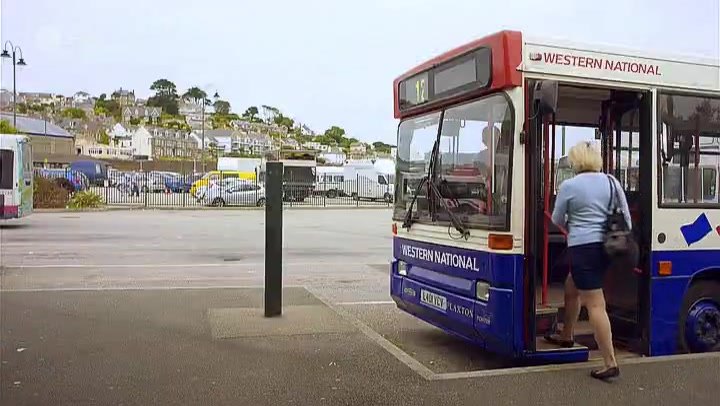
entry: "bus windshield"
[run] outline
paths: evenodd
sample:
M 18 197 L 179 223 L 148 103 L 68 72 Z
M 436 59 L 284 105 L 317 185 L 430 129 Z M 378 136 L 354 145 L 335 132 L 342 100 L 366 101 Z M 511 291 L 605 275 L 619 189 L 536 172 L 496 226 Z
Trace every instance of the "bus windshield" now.
M 448 210 L 470 227 L 479 228 L 506 229 L 509 225 L 508 213 L 510 182 L 510 155 L 512 143 L 513 117 L 508 98 L 503 94 L 495 94 L 476 101 L 446 109 L 441 123 L 439 111 L 403 121 L 398 129 L 398 152 L 397 161 L 395 219 L 400 220 L 405 217 L 419 183 L 428 173 L 433 147 L 439 132 L 440 140 L 434 173 L 430 178 L 438 185 L 445 204 L 434 199 L 428 199 L 426 190 L 420 190 L 413 211 L 413 220 L 423 223 L 446 222 L 450 220 Z

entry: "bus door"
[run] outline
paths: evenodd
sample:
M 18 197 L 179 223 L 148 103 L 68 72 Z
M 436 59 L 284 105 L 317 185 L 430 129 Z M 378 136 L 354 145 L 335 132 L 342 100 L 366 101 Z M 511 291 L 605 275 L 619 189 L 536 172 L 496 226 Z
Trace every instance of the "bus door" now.
M 638 243 L 639 261 L 636 267 L 629 269 L 627 264 L 614 264 L 610 266 L 605 282 L 605 296 L 614 339 L 624 344 L 633 352 L 647 353 L 648 340 L 650 235 L 652 226 L 652 156 L 653 152 L 651 128 L 652 118 L 652 93 L 614 91 L 611 98 L 602 103 L 599 137 L 601 142 L 604 166 L 604 171 L 614 175 L 622 185 L 631 214 L 633 234 Z
M 16 172 L 15 165 L 15 154 L 12 149 L 0 148 L 0 219 L 10 215 L 10 212 L 6 213 L 5 206 L 16 206 L 15 199 L 16 183 L 15 176 Z
M 548 323 L 562 322 L 564 316 L 563 281 L 572 267 L 567 252 L 566 230 L 554 225 L 550 218 L 554 206 L 557 172 L 556 167 L 560 160 L 556 150 L 558 142 L 565 142 L 556 128 L 564 125 L 573 128 L 566 136 L 570 148 L 589 134 L 600 142 L 606 173 L 612 173 L 620 180 L 633 214 L 633 229 L 641 251 L 641 258 L 637 268 L 615 268 L 610 270 L 605 285 L 609 313 L 613 326 L 613 335 L 618 342 L 627 343 L 633 352 L 646 352 L 649 273 L 649 233 L 651 229 L 652 167 L 652 94 L 582 86 L 574 84 L 560 84 L 556 90 L 542 81 L 534 85 L 527 139 L 526 204 L 531 207 L 526 210 L 526 224 L 528 247 L 526 254 L 528 258 L 530 284 L 536 291 L 526 293 L 536 295 L 533 307 L 535 318 L 530 320 L 537 336 L 548 330 Z M 592 337 L 576 337 L 577 342 L 588 346 L 595 345 Z M 543 108 L 543 98 L 552 93 L 549 99 L 556 105 Z M 586 320 L 587 316 L 584 310 L 580 317 Z

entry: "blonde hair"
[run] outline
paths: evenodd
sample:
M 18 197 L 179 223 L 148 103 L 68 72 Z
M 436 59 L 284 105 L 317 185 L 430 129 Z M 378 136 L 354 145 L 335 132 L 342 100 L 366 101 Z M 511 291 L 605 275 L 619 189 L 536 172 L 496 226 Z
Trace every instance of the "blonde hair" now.
M 569 162 L 572 168 L 577 172 L 586 172 L 590 171 L 595 172 L 601 172 L 603 163 L 601 153 L 594 146 L 592 142 L 584 141 L 577 144 L 570 149 L 568 156 Z

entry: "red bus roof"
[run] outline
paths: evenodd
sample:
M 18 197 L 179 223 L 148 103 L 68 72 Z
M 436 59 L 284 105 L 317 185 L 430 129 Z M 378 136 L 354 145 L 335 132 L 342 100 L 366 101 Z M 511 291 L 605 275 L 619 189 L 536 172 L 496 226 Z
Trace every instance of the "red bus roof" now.
M 522 61 L 522 36 L 520 32 L 506 30 L 487 36 L 451 50 L 432 59 L 412 69 L 394 80 L 394 118 L 403 118 L 438 109 L 439 107 L 465 100 L 478 95 L 489 93 L 502 89 L 522 85 L 522 75 L 517 69 Z M 401 113 L 399 106 L 399 88 L 400 82 L 416 74 L 457 57 L 482 47 L 488 47 L 491 51 L 492 71 L 491 82 L 489 86 L 478 91 L 469 92 L 437 103 L 430 103 L 426 106 L 419 107 L 411 112 Z

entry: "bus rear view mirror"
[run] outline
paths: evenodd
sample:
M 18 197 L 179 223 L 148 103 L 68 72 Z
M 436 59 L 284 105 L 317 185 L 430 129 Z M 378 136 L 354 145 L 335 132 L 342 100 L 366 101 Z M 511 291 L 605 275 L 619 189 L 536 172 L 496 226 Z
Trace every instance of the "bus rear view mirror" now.
M 558 82 L 553 80 L 544 80 L 537 82 L 534 92 L 534 100 L 540 114 L 555 113 L 557 109 L 558 89 Z

